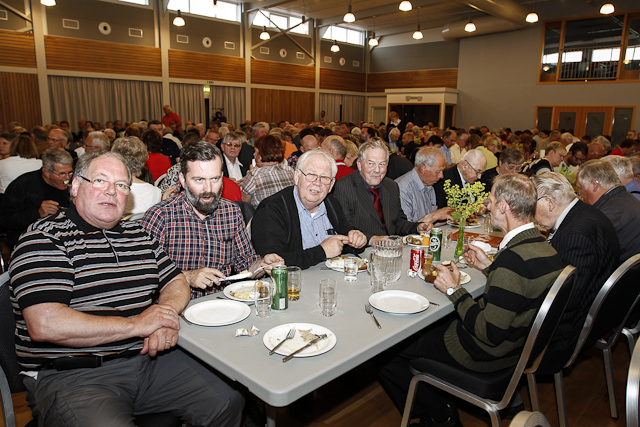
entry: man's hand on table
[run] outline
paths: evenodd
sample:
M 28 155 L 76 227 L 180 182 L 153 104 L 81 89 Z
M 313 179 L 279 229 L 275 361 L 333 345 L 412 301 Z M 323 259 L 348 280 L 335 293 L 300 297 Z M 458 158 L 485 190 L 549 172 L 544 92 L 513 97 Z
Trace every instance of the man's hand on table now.
M 214 285 L 220 285 L 220 279 L 224 279 L 225 275 L 217 269 L 211 268 L 196 269 L 198 270 L 183 271 L 183 273 L 186 277 L 190 287 L 200 289 L 205 289 Z
M 452 270 L 449 270 L 449 268 L 441 264 L 435 265 L 438 274 L 434 282 L 435 287 L 442 292 L 445 293 L 448 288 L 459 286 L 460 282 L 460 272 L 455 263 L 451 263 Z
M 491 264 L 491 261 L 488 256 L 483 250 L 476 246 L 470 244 L 464 247 L 465 251 L 464 256 L 466 262 L 470 265 L 472 265 L 481 270 L 483 270 Z
M 262 276 L 267 272 L 271 272 L 273 266 L 280 265 L 284 265 L 284 259 L 280 256 L 274 253 L 270 253 L 265 255 L 262 259 L 257 260 L 248 270 L 254 274 L 250 278 L 258 278 Z M 255 271 L 262 267 L 265 269 L 258 271 L 256 274 Z
M 333 235 L 323 241 L 320 245 L 323 249 L 327 258 L 332 258 L 338 256 L 342 254 L 343 246 L 349 243 L 349 237 L 342 235 Z
M 452 212 L 453 214 L 453 209 L 449 207 L 445 207 L 440 209 L 439 209 L 429 213 L 420 219 L 419 222 L 424 223 L 430 223 L 432 224 L 438 222 L 444 222 L 451 218 Z
M 367 239 L 365 235 L 361 231 L 353 229 L 349 231 L 347 236 L 349 241 L 346 243 L 356 249 L 364 247 L 367 243 Z
M 432 223 L 428 223 L 422 222 L 418 225 L 417 231 L 420 233 L 427 233 L 433 228 L 433 224 Z

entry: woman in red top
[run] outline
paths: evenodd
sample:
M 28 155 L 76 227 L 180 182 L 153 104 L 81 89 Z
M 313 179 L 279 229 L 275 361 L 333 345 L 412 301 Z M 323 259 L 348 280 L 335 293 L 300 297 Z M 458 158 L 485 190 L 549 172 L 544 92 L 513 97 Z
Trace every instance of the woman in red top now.
M 161 154 L 162 148 L 162 136 L 154 130 L 148 129 L 142 136 L 142 140 L 147 147 L 149 157 L 145 165 L 151 171 L 154 181 L 167 172 L 167 170 L 172 166 L 169 157 Z

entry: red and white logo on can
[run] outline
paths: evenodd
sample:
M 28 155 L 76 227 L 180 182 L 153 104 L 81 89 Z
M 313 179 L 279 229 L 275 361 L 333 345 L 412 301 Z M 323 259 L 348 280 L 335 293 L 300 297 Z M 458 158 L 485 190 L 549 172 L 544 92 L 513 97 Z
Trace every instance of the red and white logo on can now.
M 418 248 L 412 248 L 411 251 L 410 266 L 410 270 L 416 272 L 420 271 L 422 268 L 424 260 L 424 249 Z

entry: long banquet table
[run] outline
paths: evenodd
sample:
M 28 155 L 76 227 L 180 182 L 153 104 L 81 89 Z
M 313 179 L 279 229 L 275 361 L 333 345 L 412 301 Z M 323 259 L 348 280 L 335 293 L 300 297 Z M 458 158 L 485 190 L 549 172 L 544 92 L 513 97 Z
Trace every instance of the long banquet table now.
M 401 279 L 386 289 L 413 291 L 440 305 L 430 305 L 427 310 L 416 314 L 403 315 L 386 313 L 374 309 L 374 313 L 383 328 L 378 329 L 371 317 L 365 311 L 364 306 L 370 295 L 370 276 L 365 272 L 359 273 L 357 281 L 349 283 L 343 281 L 343 273 L 321 268 L 325 265 L 320 264 L 303 271 L 303 282 L 299 301 L 289 301 L 289 308 L 285 311 L 273 310 L 270 318 L 257 318 L 254 307 L 249 317 L 235 324 L 219 327 L 209 327 L 190 325 L 181 319 L 179 346 L 229 378 L 246 386 L 251 392 L 269 405 L 275 407 L 286 406 L 359 365 L 452 312 L 453 306 L 445 295 L 418 277 L 407 277 L 411 246 L 404 246 Z M 281 355 L 268 356 L 268 350 L 263 343 L 263 336 L 270 329 L 279 325 L 297 322 L 312 323 L 328 328 L 337 336 L 337 342 L 334 348 L 326 353 L 314 357 L 298 358 L 283 364 Z M 318 290 L 320 279 L 333 278 L 339 283 L 337 311 L 333 317 L 322 317 L 318 304 Z M 471 275 L 471 281 L 465 286 L 475 298 L 481 295 L 485 282 L 484 274 L 474 268 L 469 267 L 461 270 Z M 236 328 L 250 328 L 254 325 L 261 330 L 258 336 L 252 337 L 235 337 Z M 454 248 L 443 249 L 442 260 L 452 260 Z M 222 292 L 191 301 L 190 305 L 205 300 L 220 297 Z M 367 249 L 361 257 L 366 257 L 371 249 Z M 275 425 L 275 421 L 269 418 L 269 425 Z M 445 232 L 451 232 L 450 227 L 444 227 Z

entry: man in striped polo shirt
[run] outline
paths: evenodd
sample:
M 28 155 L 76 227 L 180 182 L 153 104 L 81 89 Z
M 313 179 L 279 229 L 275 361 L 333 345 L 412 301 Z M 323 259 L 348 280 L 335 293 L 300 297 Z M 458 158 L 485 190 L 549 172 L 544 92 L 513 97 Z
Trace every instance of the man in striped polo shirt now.
M 490 197 L 490 208 L 494 227 L 500 228 L 504 237 L 492 262 L 480 248 L 470 245 L 465 255 L 466 262 L 481 270 L 488 277 L 483 295 L 476 301 L 460 284 L 460 272 L 452 262 L 452 272 L 442 265 L 436 266 L 439 273 L 434 285 L 450 299 L 456 309 L 451 318 L 438 326 L 426 329 L 401 345 L 400 353 L 387 362 L 380 372 L 380 382 L 401 412 L 403 410 L 412 375 L 409 369 L 410 361 L 421 358 L 427 358 L 477 372 L 493 372 L 515 366 L 521 353 L 532 322 L 549 289 L 565 265 L 558 254 L 541 235 L 532 222 L 537 202 L 536 188 L 530 179 L 521 174 L 507 174 L 496 177 Z M 450 401 L 429 386 L 420 388 L 415 400 L 413 415 L 421 418 L 420 425 L 456 427 L 461 425 L 456 408 Z
M 31 225 L 21 237 L 12 256 L 10 269 L 13 308 L 16 316 L 16 348 L 18 360 L 24 371 L 28 400 L 39 425 L 54 426 L 134 426 L 134 415 L 168 412 L 192 425 L 239 426 L 244 398 L 213 374 L 175 346 L 179 337 L 179 314 L 187 305 L 190 295 L 186 278 L 154 240 L 135 222 L 120 222 L 130 190 L 131 174 L 118 154 L 112 153 L 84 155 L 79 161 L 71 186 L 73 203 L 68 210 L 59 212 Z

